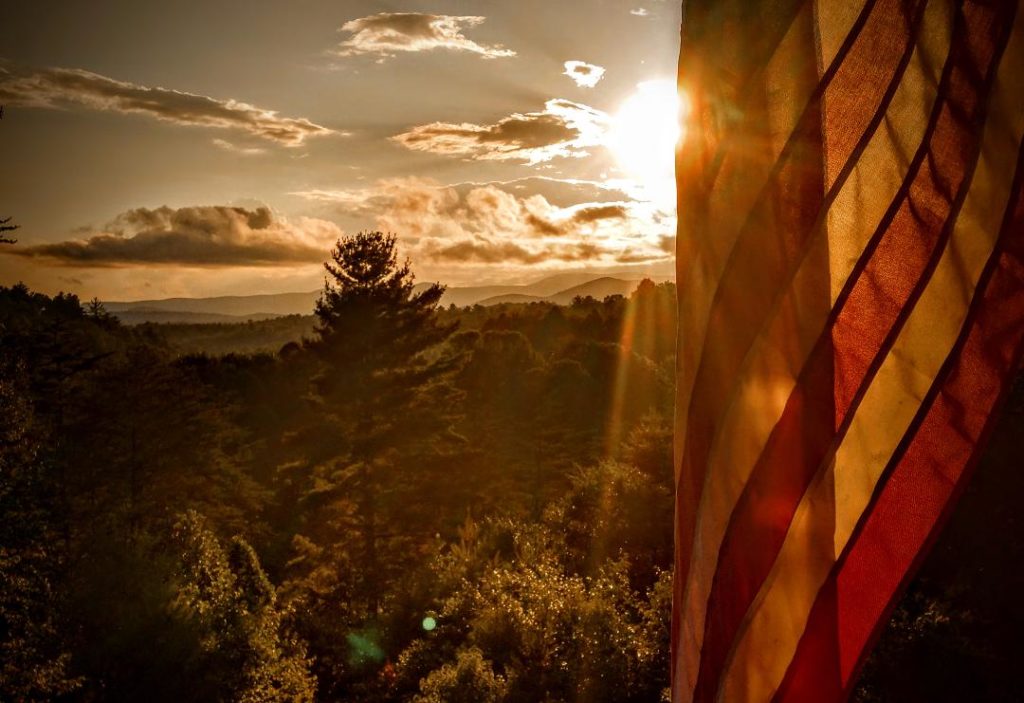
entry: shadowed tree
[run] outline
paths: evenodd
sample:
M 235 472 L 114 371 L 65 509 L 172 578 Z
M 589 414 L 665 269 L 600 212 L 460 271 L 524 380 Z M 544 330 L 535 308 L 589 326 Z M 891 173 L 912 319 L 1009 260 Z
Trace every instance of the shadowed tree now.
M 324 290 L 316 306 L 316 338 L 306 344 L 321 366 L 312 381 L 313 420 L 301 432 L 305 485 L 303 534 L 296 540 L 299 555 L 293 562 L 291 587 L 312 627 L 323 632 L 316 620 L 331 618 L 340 632 L 324 638 L 324 646 L 345 648 L 345 624 L 378 617 L 385 587 L 405 571 L 410 557 L 424 539 L 432 539 L 447 511 L 439 509 L 435 501 L 446 499 L 442 474 L 450 469 L 450 455 L 459 442 L 451 430 L 456 393 L 449 379 L 461 355 L 446 342 L 457 326 L 440 322 L 435 311 L 444 289 L 436 283 L 416 292 L 409 262 L 398 263 L 395 235 L 367 231 L 339 240 L 331 253 Z M 330 666 L 331 655 L 317 650 L 318 666 Z M 346 660 L 341 650 L 333 658 Z
M 16 231 L 19 227 L 19 225 L 10 224 L 12 217 L 8 217 L 6 218 L 0 218 L 0 244 L 11 244 L 16 243 L 17 240 L 6 236 L 6 233 Z
M 0 536 L 0 700 L 45 701 L 74 690 L 82 683 L 69 674 L 70 653 L 58 616 L 60 594 L 55 592 L 65 557 L 52 514 L 53 495 L 43 437 L 24 384 L 24 370 L 5 348 L 0 354 Z

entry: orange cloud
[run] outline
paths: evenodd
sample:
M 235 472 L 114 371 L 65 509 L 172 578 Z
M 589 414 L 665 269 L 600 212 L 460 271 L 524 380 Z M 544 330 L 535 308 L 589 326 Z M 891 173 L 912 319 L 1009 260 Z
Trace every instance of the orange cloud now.
M 219 206 L 199 206 L 174 209 L 165 206 L 156 209 L 138 208 L 122 213 L 104 228 L 83 239 L 5 249 L 4 253 L 78 267 L 99 267 L 141 265 L 177 265 L 214 267 L 290 265 L 323 261 L 332 243 L 341 236 L 342 231 L 331 222 L 305 217 L 290 220 L 280 217 L 265 206 L 253 209 Z
M 544 195 L 512 193 L 500 184 L 464 184 L 449 187 L 426 179 L 408 178 L 381 181 L 369 189 L 342 191 L 311 190 L 296 194 L 313 201 L 332 203 L 348 214 L 373 218 L 378 229 L 399 233 L 417 262 L 536 265 L 581 262 L 608 265 L 618 263 L 667 260 L 672 256 L 661 247 L 660 237 L 665 235 L 667 226 L 649 204 L 632 201 L 584 202 L 565 206 L 553 205 Z
M 582 157 L 588 155 L 587 149 L 602 144 L 610 123 L 608 115 L 600 110 L 564 99 L 547 100 L 544 111 L 525 113 L 515 113 L 490 125 L 442 123 L 438 122 L 415 127 L 404 133 L 393 136 L 393 140 L 412 150 L 482 160 L 517 160 L 532 164 L 549 161 L 557 157 Z

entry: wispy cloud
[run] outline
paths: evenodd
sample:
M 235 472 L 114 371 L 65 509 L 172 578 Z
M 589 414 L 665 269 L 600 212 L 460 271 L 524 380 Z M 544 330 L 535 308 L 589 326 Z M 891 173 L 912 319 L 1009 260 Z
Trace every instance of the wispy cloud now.
M 463 32 L 467 29 L 482 24 L 486 18 L 479 16 L 457 16 L 416 13 L 396 13 L 387 12 L 348 21 L 340 30 L 351 35 L 334 52 L 337 56 L 375 55 L 382 59 L 392 57 L 401 52 L 417 52 L 441 49 L 473 53 L 485 58 L 490 59 L 515 56 L 516 52 L 497 45 L 484 45 L 467 38 Z
M 324 220 L 302 217 L 292 220 L 282 218 L 266 207 L 251 209 L 221 206 L 199 206 L 174 209 L 166 206 L 154 209 L 138 208 L 123 213 L 99 231 L 87 230 L 85 238 L 40 245 L 5 249 L 3 253 L 44 260 L 61 265 L 80 267 L 101 267 L 139 265 L 175 265 L 213 267 L 291 265 L 323 261 L 331 244 L 343 234 L 336 225 Z
M 600 110 L 564 99 L 547 100 L 544 111 L 525 113 L 516 113 L 489 125 L 466 123 L 457 124 L 437 122 L 415 127 L 391 138 L 409 149 L 465 158 L 487 160 L 516 160 L 532 164 L 549 161 L 557 157 L 582 157 L 588 155 L 587 149 L 602 144 L 609 125 L 609 116 Z
M 159 87 L 148 87 L 118 80 L 81 69 L 55 68 L 29 69 L 0 64 L 0 101 L 27 107 L 58 109 L 77 107 L 115 112 L 141 114 L 180 125 L 240 130 L 254 136 L 291 147 L 300 146 L 307 138 L 339 133 L 305 119 L 282 117 L 276 112 L 233 100 L 225 100 Z
M 603 67 L 581 61 L 571 60 L 564 63 L 565 70 L 563 74 L 570 77 L 579 87 L 593 88 L 602 78 L 606 71 Z
M 265 149 L 257 147 L 246 147 L 238 145 L 226 140 L 220 139 L 213 139 L 211 143 L 223 150 L 247 156 L 260 155 L 266 153 Z
M 650 13 L 647 9 L 642 7 L 640 7 L 630 10 L 630 14 L 636 16 L 641 17 L 645 17 L 650 15 Z

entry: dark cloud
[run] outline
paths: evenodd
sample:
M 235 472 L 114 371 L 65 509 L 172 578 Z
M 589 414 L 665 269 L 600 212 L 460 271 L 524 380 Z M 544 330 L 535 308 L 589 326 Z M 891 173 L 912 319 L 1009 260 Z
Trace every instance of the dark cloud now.
M 579 207 L 572 214 L 557 221 L 550 220 L 531 212 L 526 214 L 526 221 L 538 234 L 556 236 L 562 236 L 576 233 L 579 225 L 591 224 L 610 219 L 625 220 L 629 217 L 629 211 L 627 206 L 623 204 L 609 204 L 607 205 L 595 205 Z
M 442 123 L 438 122 L 419 126 L 391 138 L 409 149 L 451 156 L 488 160 L 518 160 L 530 163 L 539 163 L 558 157 L 579 157 L 587 155 L 585 149 L 601 144 L 609 122 L 607 114 L 588 106 L 562 99 L 547 100 L 544 111 L 514 114 L 490 125 Z
M 514 56 L 515 52 L 496 45 L 489 46 L 480 44 L 466 37 L 463 33 L 465 29 L 481 24 L 486 18 L 478 16 L 456 16 L 415 13 L 392 13 L 386 12 L 349 21 L 340 29 L 352 35 L 333 52 L 342 57 L 369 54 L 376 55 L 382 59 L 393 56 L 398 52 L 415 52 L 442 49 L 474 53 L 488 59 Z
M 323 261 L 331 243 L 343 234 L 337 226 L 327 221 L 305 218 L 290 221 L 278 216 L 265 206 L 253 209 L 219 206 L 201 206 L 173 209 L 165 206 L 157 209 L 139 208 L 122 213 L 104 229 L 86 238 L 33 246 L 7 249 L 6 253 L 52 261 L 59 264 L 80 267 L 95 267 L 164 264 L 213 267 L 290 265 Z
M 607 219 L 626 219 L 629 215 L 627 207 L 623 204 L 609 204 L 605 205 L 588 206 L 578 209 L 573 215 L 572 220 L 577 223 L 591 223 Z
M 605 73 L 605 68 L 594 64 L 587 63 L 582 61 L 573 60 L 564 62 L 565 69 L 563 75 L 569 76 L 579 87 L 593 88 L 601 80 Z
M 565 121 L 556 116 L 542 113 L 534 113 L 529 115 L 515 115 L 501 120 L 496 124 L 487 126 L 435 123 L 415 128 L 412 132 L 395 138 L 409 148 L 425 150 L 449 150 L 453 153 L 461 153 L 478 149 L 486 150 L 492 146 L 519 151 L 572 141 L 579 133 L 567 125 Z
M 33 69 L 15 68 L 9 64 L 0 66 L 0 101 L 29 107 L 57 109 L 77 107 L 125 113 L 145 114 L 157 119 L 181 125 L 234 129 L 286 146 L 300 146 L 307 138 L 336 133 L 307 119 L 281 117 L 276 112 L 233 100 L 224 100 L 158 87 L 147 87 L 121 81 L 80 69 L 53 68 Z
M 558 224 L 534 213 L 526 213 L 526 222 L 537 233 L 542 235 L 559 236 L 565 234 L 567 228 L 562 224 Z

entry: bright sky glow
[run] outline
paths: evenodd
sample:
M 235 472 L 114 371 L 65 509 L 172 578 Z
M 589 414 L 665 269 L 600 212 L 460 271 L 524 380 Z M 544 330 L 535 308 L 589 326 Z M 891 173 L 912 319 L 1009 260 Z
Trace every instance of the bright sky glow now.
M 598 0 L 471 4 L 459 1 L 306 0 L 285 6 L 274 0 L 250 0 L 243 11 L 227 0 L 170 4 L 97 0 L 93 3 L 49 3 L 45 22 L 34 3 L 14 3 L 4 16 L 7 39 L 0 60 L 0 150 L 11 167 L 0 172 L 0 215 L 20 225 L 17 244 L 0 248 L 0 284 L 24 281 L 31 289 L 109 301 L 313 291 L 322 284 L 322 259 L 337 237 L 367 229 L 394 231 L 418 278 L 455 286 L 529 282 L 554 273 L 672 275 L 675 226 L 672 144 L 680 133 L 673 80 L 678 57 L 680 3 L 651 2 L 639 6 Z M 180 36 L 190 36 L 188 56 L 182 58 Z
M 652 200 L 658 203 L 674 201 L 674 148 L 680 138 L 683 105 L 673 80 L 653 80 L 640 83 L 635 93 L 627 98 L 613 118 L 612 128 L 608 136 L 608 144 L 627 176 L 639 182 L 650 192 Z

